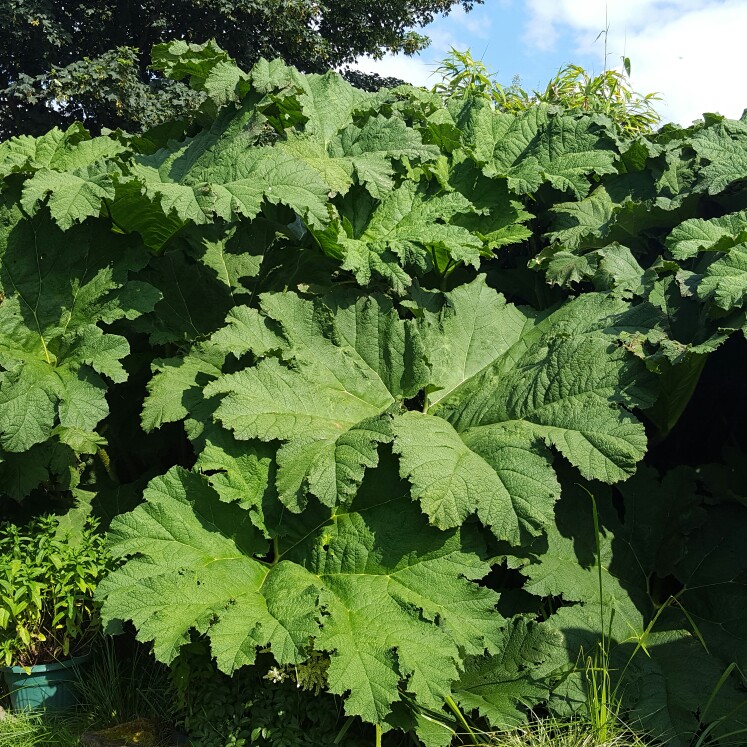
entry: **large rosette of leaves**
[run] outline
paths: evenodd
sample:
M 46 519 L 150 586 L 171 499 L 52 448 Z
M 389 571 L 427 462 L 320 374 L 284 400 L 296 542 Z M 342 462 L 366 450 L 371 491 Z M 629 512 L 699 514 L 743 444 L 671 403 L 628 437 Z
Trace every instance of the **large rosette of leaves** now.
M 222 328 L 181 361 L 164 365 L 154 378 L 143 416 L 150 426 L 186 416 L 176 403 L 186 400 L 207 419 L 187 426 L 200 450 L 197 466 L 206 476 L 178 471 L 151 483 L 143 506 L 112 525 L 113 551 L 132 558 L 104 586 L 106 617 L 133 619 L 164 661 L 172 660 L 193 630 L 209 636 L 220 666 L 227 671 L 254 660 L 256 646 L 278 647 L 278 662 L 299 661 L 308 645 L 331 652 L 330 689 L 342 693 L 350 690 L 349 712 L 382 724 L 403 687 L 424 708 L 438 707 L 464 668 L 464 657 L 495 650 L 503 636 L 494 593 L 466 584 L 488 571 L 481 561 L 484 545 L 469 517 L 473 514 L 498 539 L 514 544 L 547 531 L 560 490 L 552 465 L 554 448 L 588 476 L 612 482 L 632 472 L 646 444 L 642 427 L 624 407 L 651 401 L 644 369 L 616 340 L 639 323 L 615 299 L 591 295 L 542 315 L 510 305 L 480 278 L 450 293 L 423 295 L 412 318 L 384 296 L 361 296 L 342 289 L 313 300 L 289 293 L 262 295 L 259 310 L 236 307 Z M 307 624 L 286 619 L 287 610 L 264 623 L 242 603 L 283 606 L 300 615 L 299 600 L 308 598 Z M 249 355 L 252 363 L 237 370 L 235 362 Z M 268 565 L 266 537 L 275 541 Z

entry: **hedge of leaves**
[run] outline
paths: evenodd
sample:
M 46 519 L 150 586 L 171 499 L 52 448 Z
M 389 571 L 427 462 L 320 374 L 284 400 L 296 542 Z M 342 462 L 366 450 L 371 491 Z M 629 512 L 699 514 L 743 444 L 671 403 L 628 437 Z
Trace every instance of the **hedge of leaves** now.
M 744 334 L 747 271 L 747 123 L 710 115 L 687 130 L 671 125 L 647 137 L 627 138 L 611 120 L 540 106 L 518 114 L 498 113 L 480 98 L 447 100 L 411 86 L 364 94 L 334 74 L 304 76 L 275 60 L 243 73 L 217 47 L 172 44 L 153 50 L 158 67 L 206 96 L 194 121 L 168 122 L 136 137 L 118 131 L 92 139 L 81 125 L 0 143 L 0 460 L 0 478 L 6 501 L 111 518 L 110 547 L 124 562 L 100 587 L 107 621 L 132 620 L 161 661 L 172 662 L 195 636 L 207 639 L 220 670 L 230 674 L 268 647 L 279 665 L 304 662 L 316 651 L 329 656 L 328 690 L 346 696 L 346 712 L 387 728 L 415 730 L 426 745 L 447 745 L 452 733 L 428 717 L 450 702 L 495 728 L 520 722 L 538 704 L 563 715 L 583 707 L 603 631 L 623 712 L 630 722 L 682 746 L 705 727 L 722 736 L 743 727 L 747 655 L 747 556 L 741 550 L 747 507 L 733 468 L 683 466 L 663 475 L 642 463 L 649 443 L 665 440 L 689 402 L 707 358 L 731 336 Z

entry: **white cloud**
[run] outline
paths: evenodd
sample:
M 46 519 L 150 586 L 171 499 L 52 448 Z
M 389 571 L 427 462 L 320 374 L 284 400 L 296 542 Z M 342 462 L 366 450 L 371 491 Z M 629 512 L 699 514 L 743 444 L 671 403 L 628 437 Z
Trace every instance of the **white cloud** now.
M 437 78 L 433 74 L 435 65 L 418 57 L 408 57 L 402 54 L 396 55 L 389 54 L 378 60 L 368 57 L 361 57 L 349 67 L 369 73 L 376 73 L 384 77 L 393 77 L 401 79 L 414 85 L 430 87 L 435 84 Z
M 569 27 L 577 32 L 579 38 L 588 41 L 595 38 L 608 25 L 612 34 L 634 34 L 644 29 L 664 24 L 694 10 L 715 3 L 707 0 L 605 0 L 527 0 L 530 20 L 527 36 L 535 43 L 545 48 L 552 47 L 564 27 Z
M 466 49 L 469 45 L 469 34 L 464 32 L 464 29 L 455 28 L 450 24 L 443 22 L 438 22 L 427 28 L 427 34 L 431 41 L 429 47 L 420 54 L 429 59 L 440 59 L 446 56 L 451 47 L 461 50 Z
M 666 120 L 688 124 L 706 111 L 717 111 L 730 117 L 739 117 L 747 104 L 747 77 L 742 74 L 744 34 L 747 29 L 747 4 L 742 0 L 606 0 L 527 0 L 530 18 L 526 34 L 528 42 L 542 49 L 552 49 L 564 35 L 570 34 L 577 53 L 591 54 L 597 57 L 601 68 L 603 64 L 603 43 L 593 39 L 609 24 L 608 46 L 609 63 L 615 65 L 623 53 L 632 59 L 632 85 L 641 92 L 660 91 L 666 100 L 657 106 Z
M 456 6 L 442 23 L 453 23 L 460 27 L 473 36 L 479 39 L 489 39 L 491 36 L 492 19 L 489 13 L 476 7 L 470 12 L 466 12 L 462 6 Z M 432 39 L 433 35 L 431 30 L 429 33 Z
M 704 9 L 687 14 L 658 30 L 650 29 L 628 41 L 628 52 L 634 66 L 634 81 L 641 90 L 660 90 L 665 98 L 665 112 L 674 120 L 686 125 L 706 111 L 717 111 L 729 117 L 738 118 L 747 105 L 747 78 L 744 74 L 744 34 L 747 29 L 747 5 L 742 2 L 731 2 L 719 8 Z
M 418 55 L 410 57 L 400 54 L 395 55 L 387 54 L 380 61 L 367 56 L 360 57 L 351 67 L 366 72 L 373 72 L 385 77 L 396 77 L 418 86 L 432 87 L 440 78 L 433 71 L 447 55 L 452 47 L 461 51 L 471 47 L 474 55 L 479 57 L 482 52 L 479 42 L 490 38 L 490 27 L 492 20 L 488 13 L 466 12 L 459 5 L 446 17 L 436 21 L 425 30 L 431 41 L 429 47 Z

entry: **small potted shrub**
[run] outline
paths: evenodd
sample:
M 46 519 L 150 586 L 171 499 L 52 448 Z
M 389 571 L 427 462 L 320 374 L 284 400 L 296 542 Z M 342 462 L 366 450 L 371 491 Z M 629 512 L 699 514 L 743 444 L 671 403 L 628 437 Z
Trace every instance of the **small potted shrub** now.
M 104 537 L 96 532 L 97 524 L 90 518 L 81 530 L 75 532 L 63 531 L 56 516 L 36 518 L 23 527 L 0 522 L 0 662 L 13 707 L 17 709 L 40 708 L 57 711 L 70 707 L 75 701 L 72 685 L 75 669 L 87 659 L 92 641 L 100 629 L 99 610 L 92 597 L 97 585 L 112 565 L 106 549 Z

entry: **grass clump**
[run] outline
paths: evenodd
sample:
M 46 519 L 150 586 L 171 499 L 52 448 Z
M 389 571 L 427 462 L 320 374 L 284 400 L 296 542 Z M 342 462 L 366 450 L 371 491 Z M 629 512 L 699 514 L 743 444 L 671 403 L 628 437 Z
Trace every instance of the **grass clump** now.
M 125 646 L 119 646 L 113 638 L 101 637 L 92 664 L 84 671 L 76 684 L 81 711 L 87 714 L 90 726 L 98 728 L 106 728 L 142 718 L 149 718 L 165 724 L 172 722 L 175 714 L 174 695 L 168 668 L 158 663 L 144 647 L 135 644 L 130 650 L 122 650 Z
M 77 717 L 53 717 L 37 712 L 22 711 L 17 713 L 6 713 L 0 721 L 0 747 L 79 747 L 79 735 L 86 725 Z
M 591 724 L 582 720 L 561 721 L 550 718 L 546 718 L 526 725 L 502 732 L 491 734 L 490 740 L 485 742 L 485 747 L 646 747 L 647 743 L 642 738 L 621 726 L 614 728 L 608 728 L 603 735 Z

